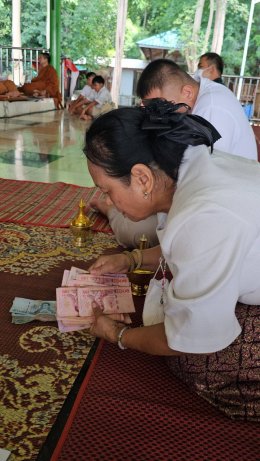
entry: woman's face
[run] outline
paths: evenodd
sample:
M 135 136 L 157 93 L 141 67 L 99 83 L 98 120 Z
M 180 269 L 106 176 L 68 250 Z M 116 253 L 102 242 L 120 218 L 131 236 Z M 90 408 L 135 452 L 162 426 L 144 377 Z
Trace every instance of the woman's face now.
M 115 207 L 125 216 L 133 221 L 139 221 L 157 212 L 153 209 L 154 205 L 152 199 L 152 195 L 147 198 L 144 197 L 145 187 L 142 183 L 131 176 L 131 184 L 129 185 L 125 184 L 117 178 L 110 177 L 105 173 L 104 169 L 88 161 L 88 168 L 94 182 L 99 189 L 108 196 Z

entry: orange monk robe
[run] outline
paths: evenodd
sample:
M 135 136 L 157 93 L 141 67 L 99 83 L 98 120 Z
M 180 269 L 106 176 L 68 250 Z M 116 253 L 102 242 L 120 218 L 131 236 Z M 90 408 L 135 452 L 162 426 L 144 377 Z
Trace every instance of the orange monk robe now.
M 38 76 L 32 79 L 31 83 L 25 83 L 20 89 L 20 91 L 31 97 L 36 90 L 41 91 L 46 90 L 46 97 L 60 98 L 58 73 L 57 73 L 53 66 L 49 64 L 49 65 L 41 68 L 38 74 Z
M 0 95 L 3 95 L 8 93 L 11 92 L 17 91 L 17 88 L 13 81 L 9 80 L 4 80 L 0 81 Z

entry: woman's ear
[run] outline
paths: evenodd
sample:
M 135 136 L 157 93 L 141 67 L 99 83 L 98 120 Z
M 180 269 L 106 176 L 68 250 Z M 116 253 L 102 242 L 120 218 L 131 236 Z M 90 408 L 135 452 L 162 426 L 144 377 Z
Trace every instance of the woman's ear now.
M 147 166 L 143 164 L 136 164 L 132 167 L 131 171 L 131 175 L 133 184 L 141 188 L 143 194 L 145 193 L 150 194 L 153 189 L 154 185 L 154 176 L 151 169 Z

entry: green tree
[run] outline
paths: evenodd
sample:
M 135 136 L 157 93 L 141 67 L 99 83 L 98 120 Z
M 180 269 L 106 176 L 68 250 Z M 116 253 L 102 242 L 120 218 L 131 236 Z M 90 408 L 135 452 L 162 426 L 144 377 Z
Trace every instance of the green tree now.
M 39 48 L 46 48 L 46 17 L 47 11 L 46 6 L 46 2 L 41 0 L 27 0 L 21 2 L 21 28 L 22 46 L 26 47 Z
M 0 0 L 0 41 L 1 45 L 10 45 L 11 43 L 11 7 L 12 3 L 10 1 Z
M 205 0 L 204 5 L 200 28 L 196 38 L 196 55 L 194 55 L 194 42 L 193 31 L 194 21 L 198 0 L 163 0 L 160 2 L 156 0 L 152 0 L 148 2 L 144 0 L 137 6 L 137 0 L 129 0 L 129 17 L 133 23 L 138 25 L 139 29 L 139 34 L 138 39 L 169 30 L 175 29 L 179 32 L 181 41 L 184 45 L 183 51 L 188 61 L 196 60 L 202 52 L 209 51 L 212 49 L 213 28 L 216 10 L 216 0 Z M 228 0 L 225 18 L 225 27 L 221 54 L 224 58 L 226 64 L 225 68 L 225 72 L 234 73 L 239 73 L 243 52 L 250 6 L 252 0 Z M 259 74 L 260 50 L 260 39 L 259 35 L 260 25 L 260 4 L 255 4 L 254 21 L 252 26 L 246 70 L 246 74 Z M 210 6 L 214 5 L 214 15 L 211 30 L 207 41 L 206 31 L 210 12 Z M 129 54 L 134 52 L 134 47 L 126 50 L 128 57 L 133 57 Z M 209 45 L 204 49 L 205 41 Z
M 74 59 L 84 56 L 91 67 L 98 66 L 96 59 L 113 55 L 115 44 L 116 21 L 117 13 L 117 4 L 116 0 L 99 0 L 98 4 L 89 0 L 81 1 L 83 0 L 64 0 L 62 11 L 62 52 L 66 55 Z

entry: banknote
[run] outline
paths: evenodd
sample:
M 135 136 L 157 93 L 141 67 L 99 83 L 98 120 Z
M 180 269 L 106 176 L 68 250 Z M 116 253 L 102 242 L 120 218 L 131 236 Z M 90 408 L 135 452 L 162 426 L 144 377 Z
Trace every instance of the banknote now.
M 130 283 L 128 278 L 126 274 L 104 274 L 101 276 L 95 276 L 87 271 L 76 267 L 72 266 L 70 271 L 65 270 L 66 274 L 63 275 L 62 286 L 73 286 L 90 285 L 98 285 L 102 284 L 105 285 L 109 285 L 128 286 Z
M 67 286 L 68 278 L 69 280 L 70 270 L 66 270 L 65 268 L 63 275 L 62 282 L 61 286 Z
M 103 313 L 128 313 L 135 312 L 131 290 L 131 287 L 127 286 L 128 287 L 90 286 L 86 287 L 78 287 L 78 307 L 80 316 L 87 316 L 92 315 L 93 307 L 98 306 L 102 309 Z
M 62 321 L 65 325 L 78 325 L 87 324 L 91 326 L 95 320 L 95 316 L 79 317 L 64 317 L 57 315 L 57 319 L 58 321 Z M 105 314 L 107 317 L 117 321 L 129 324 L 132 323 L 131 319 L 129 315 L 130 314 Z
M 77 330 L 89 329 L 91 325 L 87 324 L 73 325 L 69 324 L 65 324 L 64 321 L 60 320 L 58 320 L 58 325 L 59 331 L 64 333 L 66 332 L 79 331 Z
M 11 451 L 4 449 L 0 448 L 0 461 L 7 461 L 9 458 L 11 454 Z
M 93 315 L 93 307 L 98 306 L 101 308 L 104 313 L 128 313 L 135 312 L 135 308 L 134 306 L 130 287 L 117 287 L 90 286 L 86 287 L 61 287 L 56 289 L 57 303 L 57 313 L 58 317 L 76 317 L 80 316 L 87 317 Z
M 57 320 L 60 331 L 65 332 L 73 331 L 90 327 L 95 320 L 93 313 L 93 307 L 98 306 L 102 309 L 103 313 L 112 319 L 126 324 L 131 323 L 130 313 L 135 311 L 130 283 L 126 274 L 105 274 L 101 276 L 95 276 L 82 269 L 72 266 L 70 270 L 65 270 L 62 279 L 62 286 L 56 289 L 57 311 Z
M 68 278 L 67 282 L 67 286 L 85 286 L 89 285 L 94 286 L 98 285 L 109 286 L 130 286 L 130 282 L 128 278 L 123 276 L 119 276 L 107 275 L 97 276 L 89 274 L 79 274 L 73 279 Z
M 10 310 L 11 314 L 13 312 L 18 313 L 24 315 L 34 315 L 39 314 L 56 315 L 56 303 L 55 301 L 33 300 L 25 298 L 16 297 L 14 300 Z
M 35 320 L 46 321 L 56 321 L 56 301 L 33 300 L 25 298 L 15 297 L 13 302 L 10 311 L 12 315 L 12 322 L 18 324 L 27 323 Z
M 66 281 L 66 286 L 72 286 L 73 281 L 76 280 L 77 276 L 81 274 L 87 274 L 88 272 L 82 269 L 78 268 L 74 266 L 72 266 L 69 272 L 68 277 Z
M 79 316 L 78 301 L 78 294 L 77 290 L 79 290 L 75 287 L 61 287 L 56 289 L 57 311 L 57 316 L 62 317 L 75 317 Z
M 17 324 L 23 324 L 28 323 L 34 321 L 44 321 L 42 322 L 56 321 L 56 316 L 40 314 L 34 315 L 23 315 L 12 313 L 12 323 Z

